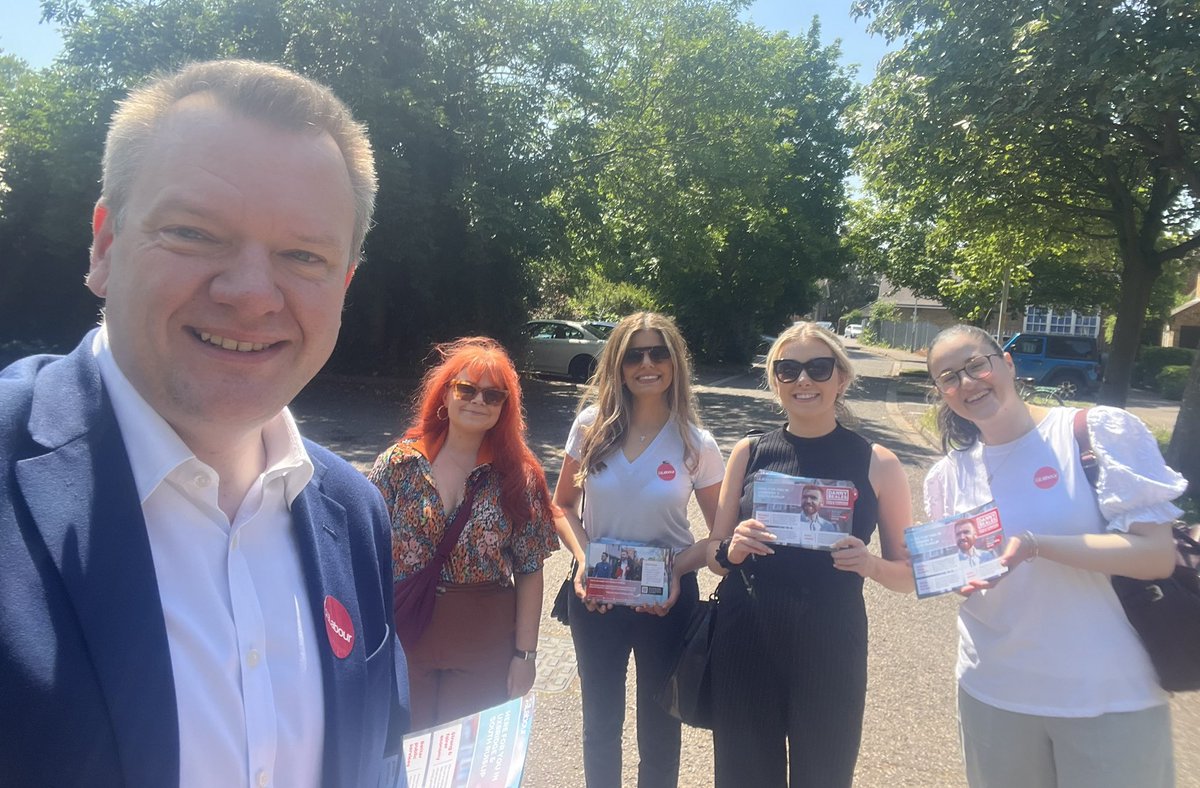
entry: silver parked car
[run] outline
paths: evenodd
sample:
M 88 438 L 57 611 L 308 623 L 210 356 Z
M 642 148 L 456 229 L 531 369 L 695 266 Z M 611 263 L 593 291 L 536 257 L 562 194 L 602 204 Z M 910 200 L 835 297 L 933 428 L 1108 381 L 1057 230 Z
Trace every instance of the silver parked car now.
M 521 365 L 529 371 L 565 376 L 581 383 L 590 378 L 595 369 L 598 357 L 614 324 L 602 321 L 533 320 L 527 323 L 525 329 L 526 342 Z

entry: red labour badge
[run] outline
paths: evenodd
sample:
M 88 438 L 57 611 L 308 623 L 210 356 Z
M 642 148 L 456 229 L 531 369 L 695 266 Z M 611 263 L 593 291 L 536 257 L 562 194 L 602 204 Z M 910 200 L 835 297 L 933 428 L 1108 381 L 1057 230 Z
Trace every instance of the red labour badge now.
M 668 461 L 664 461 L 657 467 L 657 474 L 660 479 L 667 482 L 674 480 L 676 476 L 676 469 Z
M 1046 490 L 1055 486 L 1059 480 L 1059 472 L 1054 468 L 1048 466 L 1044 466 L 1035 471 L 1033 479 L 1035 486 L 1041 489 Z
M 324 617 L 327 635 L 334 654 L 340 659 L 345 659 L 352 651 L 355 639 L 354 625 L 348 612 L 342 603 L 332 596 L 326 596 L 324 602 Z

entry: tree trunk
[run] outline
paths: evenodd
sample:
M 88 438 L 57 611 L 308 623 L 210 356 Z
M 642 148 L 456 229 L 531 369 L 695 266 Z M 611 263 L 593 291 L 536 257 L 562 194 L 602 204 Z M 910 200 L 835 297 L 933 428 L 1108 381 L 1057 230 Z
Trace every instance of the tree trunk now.
M 1122 249 L 1123 267 L 1121 281 L 1122 296 L 1118 305 L 1113 339 L 1105 369 L 1105 378 L 1099 394 L 1099 403 L 1124 408 L 1132 376 L 1132 369 L 1137 352 L 1153 285 L 1158 273 L 1134 244 Z
M 1194 494 L 1200 487 L 1197 483 L 1200 479 L 1200 353 L 1197 353 L 1192 365 L 1186 389 L 1166 456 L 1167 463 L 1183 474 L 1189 483 L 1189 494 Z

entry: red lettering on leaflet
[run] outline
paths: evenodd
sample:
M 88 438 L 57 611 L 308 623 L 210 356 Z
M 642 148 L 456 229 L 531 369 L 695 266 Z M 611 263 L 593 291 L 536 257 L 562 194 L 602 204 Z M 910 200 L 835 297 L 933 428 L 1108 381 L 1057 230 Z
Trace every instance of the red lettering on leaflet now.
M 334 654 L 340 659 L 345 659 L 352 651 L 355 638 L 354 626 L 349 613 L 339 600 L 331 596 L 326 596 L 324 602 L 324 618 L 326 626 L 327 636 Z

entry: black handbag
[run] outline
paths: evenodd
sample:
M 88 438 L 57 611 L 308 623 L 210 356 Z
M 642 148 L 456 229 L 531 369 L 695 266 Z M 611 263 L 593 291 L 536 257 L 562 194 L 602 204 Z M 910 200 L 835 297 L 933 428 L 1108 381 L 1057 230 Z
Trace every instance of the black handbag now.
M 569 625 L 568 610 L 569 597 L 574 595 L 574 579 L 579 563 L 573 558 L 567 576 L 562 583 L 557 593 L 552 606 L 550 617 L 564 625 Z
M 693 727 L 711 729 L 713 725 L 712 684 L 710 661 L 710 650 L 719 604 L 715 594 L 708 600 L 700 600 L 690 616 L 680 652 L 663 686 L 656 696 L 657 701 L 671 716 Z
M 1173 527 L 1177 566 L 1171 575 L 1163 579 L 1149 581 L 1120 576 L 1112 576 L 1112 585 L 1130 622 L 1142 641 L 1164 690 L 1175 692 L 1200 689 L 1200 527 L 1177 523 Z M 1080 460 L 1090 484 L 1095 487 L 1098 477 L 1099 461 L 1092 447 L 1086 426 L 1086 409 L 1077 411 L 1074 424 L 1075 437 L 1080 449 Z

